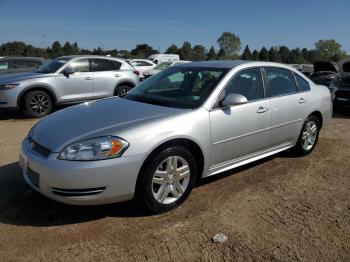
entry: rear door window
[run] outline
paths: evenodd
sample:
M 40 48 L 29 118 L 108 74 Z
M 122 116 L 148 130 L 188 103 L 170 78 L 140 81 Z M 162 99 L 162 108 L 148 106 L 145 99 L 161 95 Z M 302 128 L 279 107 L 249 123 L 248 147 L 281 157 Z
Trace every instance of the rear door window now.
M 271 67 L 269 68 L 265 68 L 265 72 L 267 81 L 267 93 L 269 97 L 271 97 L 291 94 L 296 93 L 297 89 L 297 88 L 292 72 L 286 69 L 280 68 L 275 68 Z
M 114 71 L 115 69 L 115 68 L 111 60 L 103 59 L 92 59 L 92 69 L 94 72 L 107 71 Z
M 117 61 L 112 61 L 112 62 L 114 69 L 115 70 L 119 70 L 121 67 L 122 65 L 123 64 Z

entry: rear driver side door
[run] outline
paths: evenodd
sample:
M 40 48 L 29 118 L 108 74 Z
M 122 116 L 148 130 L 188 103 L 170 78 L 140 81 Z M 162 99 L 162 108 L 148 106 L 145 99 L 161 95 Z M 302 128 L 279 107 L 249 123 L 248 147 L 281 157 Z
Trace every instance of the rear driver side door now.
M 267 94 L 270 99 L 271 115 L 271 128 L 269 140 L 270 147 L 279 147 L 288 146 L 294 142 L 295 142 L 299 135 L 305 116 L 305 108 L 308 102 L 308 100 L 304 93 L 298 91 L 294 76 L 290 70 L 277 67 L 266 67 L 264 70 L 266 78 L 267 88 Z

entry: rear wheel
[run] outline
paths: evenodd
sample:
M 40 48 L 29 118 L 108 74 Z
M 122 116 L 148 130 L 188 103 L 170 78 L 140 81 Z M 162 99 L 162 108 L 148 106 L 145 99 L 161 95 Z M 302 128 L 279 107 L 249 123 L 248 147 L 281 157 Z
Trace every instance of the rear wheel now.
M 295 152 L 300 155 L 306 155 L 312 152 L 316 145 L 318 140 L 320 128 L 320 120 L 316 117 L 317 116 L 311 115 L 305 121 L 303 126 L 297 143 L 294 149 Z
M 116 96 L 122 97 L 126 95 L 128 91 L 129 92 L 132 88 L 132 87 L 126 85 L 122 85 L 118 87 L 117 86 L 115 93 Z
M 31 91 L 27 93 L 24 97 L 23 102 L 23 111 L 26 116 L 30 117 L 37 118 L 45 116 L 51 112 L 52 108 L 52 101 L 50 97 L 46 92 L 38 90 L 34 91 Z
M 163 213 L 175 208 L 185 201 L 192 189 L 196 178 L 196 163 L 192 154 L 185 148 L 176 146 L 168 148 L 162 151 L 150 161 L 146 167 L 141 179 L 142 179 L 137 190 L 138 197 L 142 204 L 150 211 L 154 213 Z

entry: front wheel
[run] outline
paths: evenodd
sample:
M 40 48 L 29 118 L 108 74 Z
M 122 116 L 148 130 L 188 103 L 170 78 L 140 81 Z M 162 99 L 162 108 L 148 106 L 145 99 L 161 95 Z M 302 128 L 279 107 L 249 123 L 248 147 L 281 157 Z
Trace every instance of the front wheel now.
M 318 140 L 320 128 L 320 121 L 316 116 L 312 115 L 306 119 L 304 123 L 297 143 L 294 149 L 295 152 L 300 155 L 306 155 L 312 152 L 316 145 Z
M 148 210 L 154 213 L 163 213 L 175 208 L 185 201 L 192 189 L 197 175 L 196 164 L 194 157 L 186 148 L 174 146 L 166 149 L 162 151 L 149 162 L 145 169 L 145 173 L 141 174 L 141 182 L 138 189 L 138 198 Z
M 26 116 L 29 117 L 36 118 L 43 117 L 50 113 L 52 109 L 52 101 L 50 97 L 46 92 L 38 90 L 34 91 L 31 91 L 27 93 L 24 97 L 23 104 L 23 110 Z

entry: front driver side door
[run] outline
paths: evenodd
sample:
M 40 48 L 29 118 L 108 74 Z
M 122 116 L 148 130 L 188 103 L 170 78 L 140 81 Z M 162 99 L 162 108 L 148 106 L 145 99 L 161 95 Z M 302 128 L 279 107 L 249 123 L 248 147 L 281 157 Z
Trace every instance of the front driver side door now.
M 224 90 L 225 93 L 221 95 L 222 98 L 231 93 L 241 94 L 247 98 L 248 103 L 224 108 L 216 107 L 210 112 L 211 130 L 211 164 L 210 171 L 212 174 L 224 168 L 254 156 L 257 152 L 262 151 L 268 148 L 269 129 L 271 117 L 269 101 L 265 97 L 262 76 L 260 68 L 248 68 L 240 71 L 229 81 Z
M 88 58 L 82 58 L 80 59 L 76 59 L 70 62 L 65 68 L 69 67 L 73 68 L 74 73 L 66 76 L 62 73 L 57 76 L 56 89 L 58 96 L 59 102 L 72 102 L 85 101 L 93 99 L 93 72 L 90 72 L 90 66 Z

